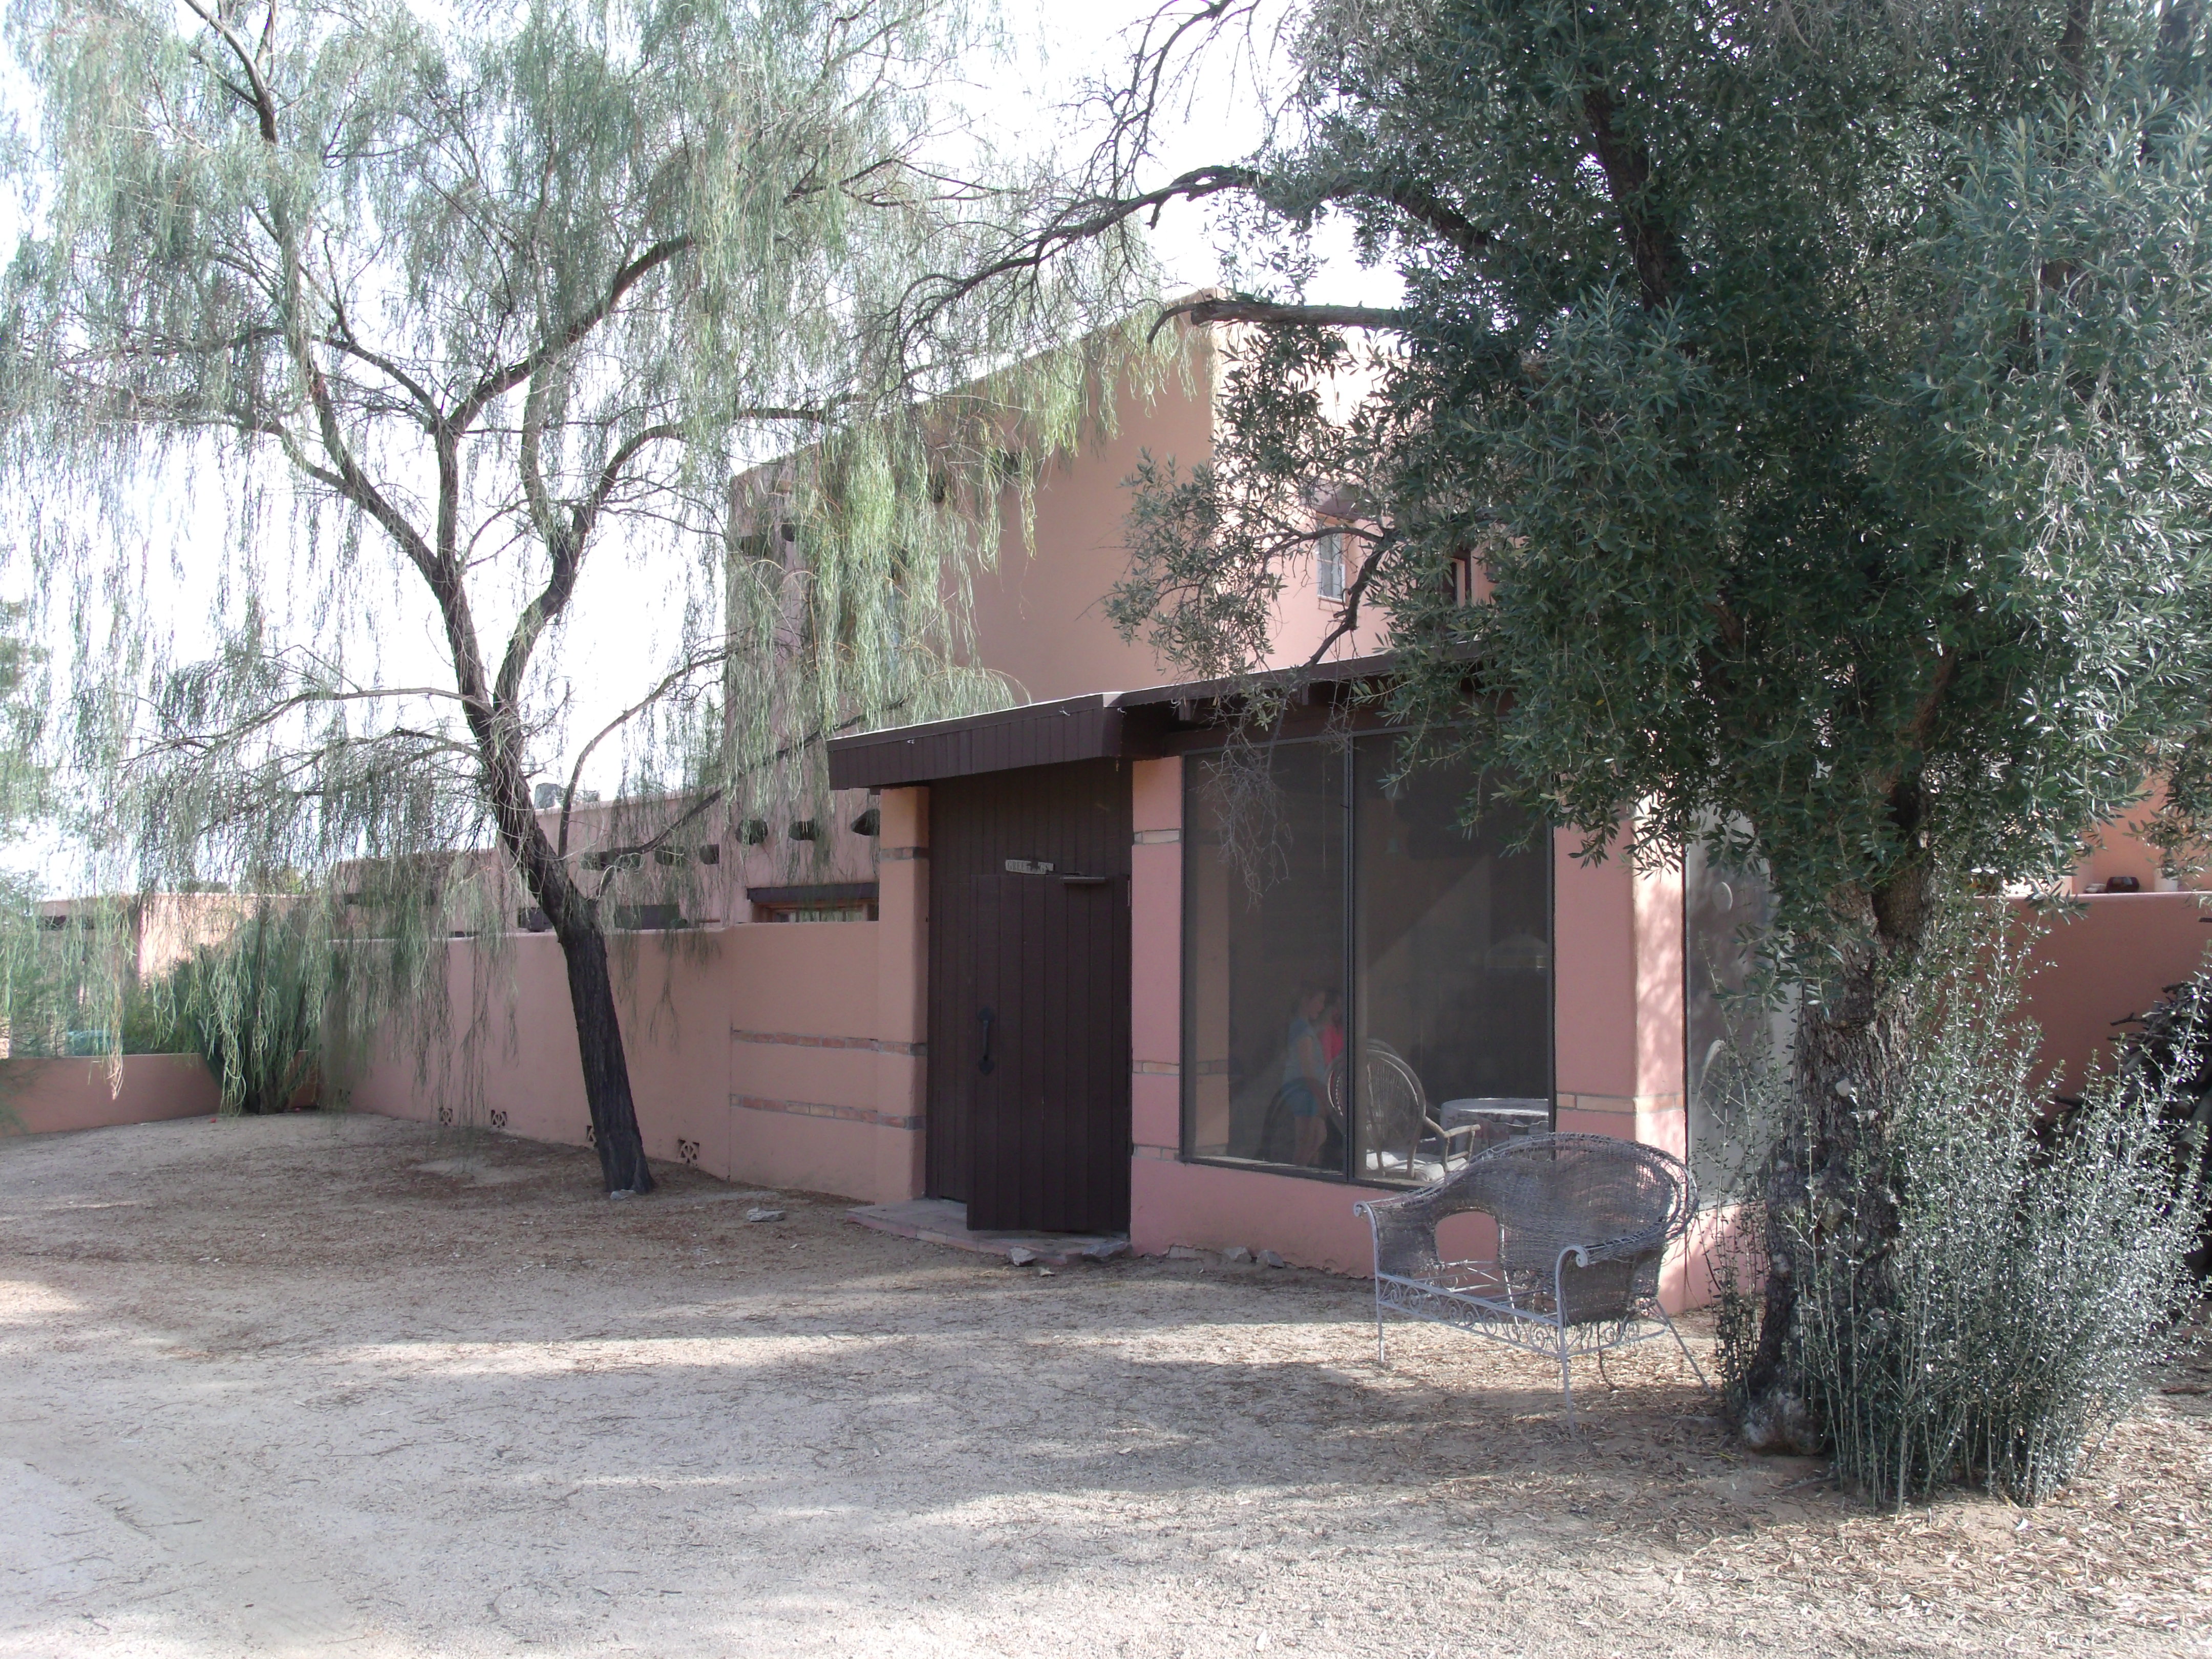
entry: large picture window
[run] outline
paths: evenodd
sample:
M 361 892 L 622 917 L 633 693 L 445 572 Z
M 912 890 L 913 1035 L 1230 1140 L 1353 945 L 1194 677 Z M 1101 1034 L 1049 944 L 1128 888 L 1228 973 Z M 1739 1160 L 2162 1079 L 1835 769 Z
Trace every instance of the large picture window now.
M 1383 736 L 1275 744 L 1258 777 L 1252 759 L 1191 759 L 1185 770 L 1184 1155 L 1368 1182 L 1425 1182 L 1496 1139 L 1551 1125 L 1551 872 L 1547 836 L 1516 849 L 1527 824 L 1517 812 L 1495 807 L 1470 828 L 1461 822 L 1478 778 L 1465 767 L 1433 767 L 1394 781 L 1395 740 Z

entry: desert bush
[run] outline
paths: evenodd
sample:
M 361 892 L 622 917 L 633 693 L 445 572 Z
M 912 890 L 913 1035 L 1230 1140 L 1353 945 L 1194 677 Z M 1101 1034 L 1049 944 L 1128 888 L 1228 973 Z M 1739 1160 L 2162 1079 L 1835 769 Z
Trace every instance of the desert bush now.
M 2185 1264 L 2204 1203 L 2192 1160 L 2177 1158 L 2165 1083 L 2137 1067 L 2094 1076 L 2077 1109 L 2054 1123 L 2031 1085 L 2034 1030 L 2018 1017 L 2019 957 L 1985 935 L 1938 943 L 1916 989 L 1910 1042 L 1884 1085 L 1884 1135 L 1860 1150 L 1850 1191 L 1878 1194 L 1887 1213 L 1862 1216 L 1832 1197 L 1802 1206 L 1800 1224 L 1824 1234 L 1815 1279 L 1801 1286 L 1798 1340 L 1838 1470 L 1879 1502 L 1900 1504 L 1948 1483 L 1978 1481 L 2021 1502 L 2040 1502 L 2073 1474 L 2091 1441 L 2134 1403 L 2194 1289 Z
M 2188 981 L 2168 988 L 2163 999 L 2141 1016 L 2137 1032 L 2125 1045 L 2121 1064 L 2143 1072 L 2164 1091 L 2168 1124 L 2175 1130 L 2175 1152 L 2184 1165 L 2193 1165 L 2197 1181 L 2212 1187 L 2212 969 L 2201 970 Z M 2212 1279 L 2212 1210 L 2208 1210 L 2188 1262 L 2198 1279 Z
M 219 945 L 203 947 L 177 969 L 166 988 L 177 1019 L 219 1081 L 224 1113 L 264 1114 L 283 1110 L 301 1085 L 316 1079 L 322 1049 L 324 1014 L 331 994 L 332 960 L 328 940 L 306 907 L 264 903 Z

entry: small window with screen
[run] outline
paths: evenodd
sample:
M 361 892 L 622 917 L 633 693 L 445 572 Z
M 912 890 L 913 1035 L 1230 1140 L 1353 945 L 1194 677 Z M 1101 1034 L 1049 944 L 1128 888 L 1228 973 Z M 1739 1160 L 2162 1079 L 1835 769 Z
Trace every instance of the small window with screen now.
M 1343 533 L 1333 530 L 1322 536 L 1316 544 L 1317 588 L 1321 599 L 1340 603 L 1345 596 L 1346 580 Z

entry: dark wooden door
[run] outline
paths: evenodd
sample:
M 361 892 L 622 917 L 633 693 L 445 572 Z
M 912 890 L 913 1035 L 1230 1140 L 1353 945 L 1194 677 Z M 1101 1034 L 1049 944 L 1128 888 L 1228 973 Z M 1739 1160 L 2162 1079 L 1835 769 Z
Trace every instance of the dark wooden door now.
M 973 991 L 977 1055 L 970 1076 L 969 1226 L 977 1229 L 1116 1232 L 1127 1227 L 1128 1190 L 1127 905 L 1125 882 L 1117 877 L 1031 873 L 972 878 L 977 960 Z
M 1124 1231 L 1128 1219 L 1129 1091 L 1128 777 L 1121 764 L 1099 761 L 947 781 L 932 787 L 927 1185 L 932 1194 L 966 1200 L 971 1228 L 1079 1231 Z

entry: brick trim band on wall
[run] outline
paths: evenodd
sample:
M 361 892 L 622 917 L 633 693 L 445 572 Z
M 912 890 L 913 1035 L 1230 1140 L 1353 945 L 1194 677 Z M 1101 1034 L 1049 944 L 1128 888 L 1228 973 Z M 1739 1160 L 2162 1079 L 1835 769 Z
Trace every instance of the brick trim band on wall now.
M 1176 1077 L 1180 1075 L 1180 1063 L 1176 1061 L 1138 1060 L 1133 1065 L 1133 1075 Z
M 927 860 L 929 855 L 928 848 L 925 846 L 905 848 L 880 848 L 878 853 L 878 859 L 884 861 L 900 861 Z
M 1180 843 L 1182 831 L 1178 828 L 1138 830 L 1133 835 L 1133 845 L 1170 844 Z
M 921 1120 L 917 1116 L 901 1116 L 866 1109 L 733 1094 L 729 1098 L 733 1109 L 800 1115 L 909 1130 L 918 1127 Z
M 926 1043 L 900 1042 L 866 1037 L 815 1035 L 799 1033 L 753 1031 L 731 1027 L 731 1040 L 743 1042 L 874 1052 L 920 1058 L 926 1056 Z
M 1684 1106 L 1684 1097 L 1678 1092 L 1638 1096 L 1561 1093 L 1556 1097 L 1559 1109 L 1630 1116 L 1641 1113 L 1656 1113 L 1681 1110 Z
M 1180 1161 L 1180 1152 L 1178 1148 L 1135 1144 L 1130 1148 L 1133 1158 L 1162 1161 Z

